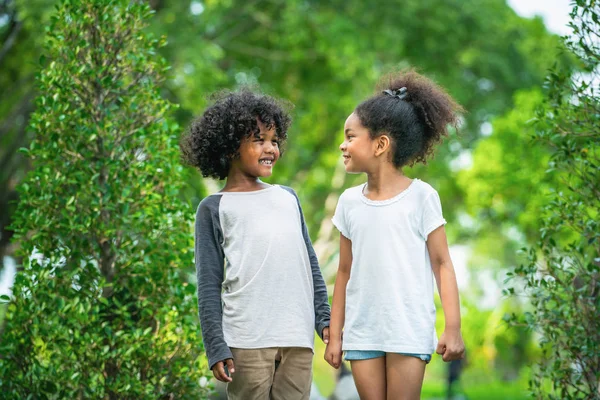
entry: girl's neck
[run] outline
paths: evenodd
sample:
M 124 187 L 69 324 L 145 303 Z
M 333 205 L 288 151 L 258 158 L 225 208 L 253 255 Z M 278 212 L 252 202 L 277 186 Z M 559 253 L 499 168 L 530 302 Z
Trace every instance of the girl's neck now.
M 248 176 L 248 175 L 241 173 L 241 171 L 231 171 L 226 180 L 226 183 L 224 187 L 221 191 L 224 192 L 247 192 L 261 190 L 272 186 L 261 181 L 259 177 Z
M 409 187 L 412 181 L 412 180 L 404 175 L 402 170 L 398 169 L 391 164 L 382 165 L 374 171 L 367 173 L 367 184 L 364 190 L 364 195 L 371 200 L 384 200 L 395 197 L 395 196 Z

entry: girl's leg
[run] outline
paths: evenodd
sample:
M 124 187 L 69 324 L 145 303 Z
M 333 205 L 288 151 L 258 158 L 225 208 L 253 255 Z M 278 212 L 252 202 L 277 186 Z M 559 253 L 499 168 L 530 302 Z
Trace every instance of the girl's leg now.
M 387 400 L 419 400 L 421 392 L 426 364 L 426 362 L 417 357 L 391 353 L 386 353 L 386 359 Z
M 386 400 L 386 356 L 376 358 L 364 360 L 352 360 L 351 365 L 352 373 L 355 383 L 358 392 L 361 400 Z

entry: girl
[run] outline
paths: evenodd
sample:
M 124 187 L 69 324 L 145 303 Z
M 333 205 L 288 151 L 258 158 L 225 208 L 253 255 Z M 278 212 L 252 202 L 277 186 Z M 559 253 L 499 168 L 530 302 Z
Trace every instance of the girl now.
M 418 179 L 410 179 L 403 174 L 402 167 L 419 162 L 425 163 L 434 146 L 447 132 L 448 125 L 457 125 L 462 109 L 442 88 L 412 70 L 388 77 L 377 94 L 360 104 L 347 119 L 344 127 L 345 141 L 340 145 L 347 173 L 367 173 L 367 183 L 346 190 L 340 198 L 332 221 L 340 232 L 340 262 L 334 290 L 329 339 L 324 358 L 335 368 L 340 367 L 342 351 L 351 363 L 353 376 L 361 399 L 419 399 L 425 368 L 434 350 L 446 361 L 463 358 L 464 346 L 460 331 L 459 299 L 456 279 L 448 248 L 439 196 L 431 186 Z M 437 283 L 445 316 L 445 329 L 436 346 L 433 276 Z

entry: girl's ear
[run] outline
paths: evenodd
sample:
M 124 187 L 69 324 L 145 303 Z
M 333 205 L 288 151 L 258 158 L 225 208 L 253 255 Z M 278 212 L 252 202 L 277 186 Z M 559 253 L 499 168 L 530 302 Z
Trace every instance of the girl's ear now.
M 389 149 L 391 145 L 391 141 L 388 135 L 380 135 L 376 140 L 375 156 L 379 156 L 383 154 Z

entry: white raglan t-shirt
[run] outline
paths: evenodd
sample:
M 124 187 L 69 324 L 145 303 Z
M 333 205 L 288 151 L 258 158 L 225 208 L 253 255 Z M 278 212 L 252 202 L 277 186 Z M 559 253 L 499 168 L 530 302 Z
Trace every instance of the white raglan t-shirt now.
M 346 290 L 345 322 L 343 340 L 343 350 L 375 350 L 397 353 L 432 354 L 437 346 L 435 327 L 434 283 L 426 240 L 431 232 L 445 223 L 438 194 L 430 185 L 418 179 L 414 179 L 408 188 L 393 198 L 380 201 L 369 200 L 363 193 L 365 184 L 348 189 L 341 195 L 332 221 L 339 231 L 352 242 L 352 263 L 350 276 Z

